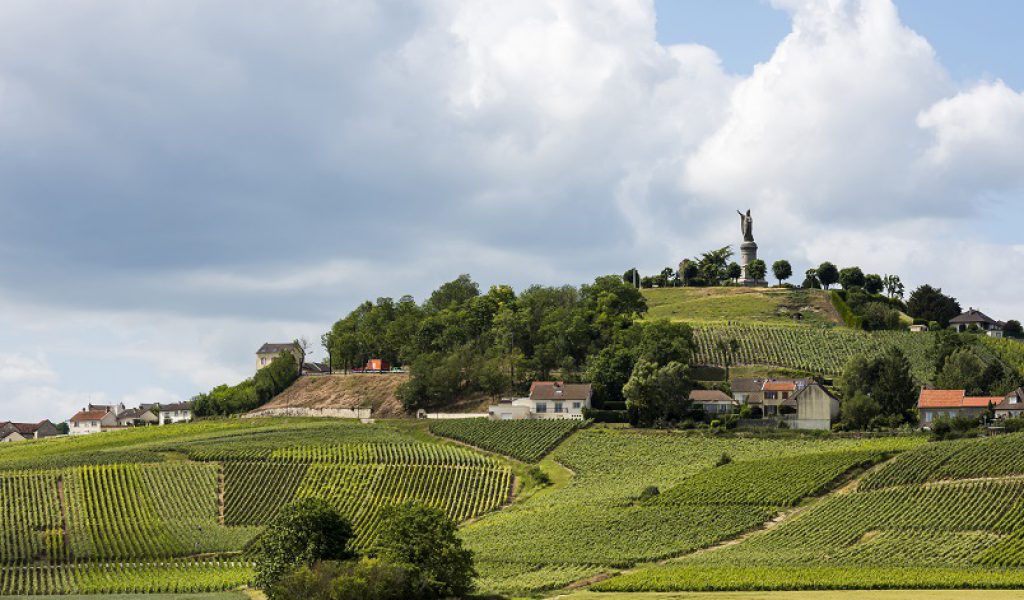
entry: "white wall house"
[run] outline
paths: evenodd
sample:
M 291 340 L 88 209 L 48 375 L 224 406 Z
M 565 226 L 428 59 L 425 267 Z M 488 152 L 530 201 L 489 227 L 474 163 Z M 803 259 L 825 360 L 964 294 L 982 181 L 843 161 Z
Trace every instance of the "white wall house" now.
M 102 432 L 103 428 L 115 427 L 118 425 L 116 415 L 112 412 L 103 408 L 90 410 L 86 409 L 81 410 L 68 421 L 70 435 L 82 435 Z
M 591 408 L 592 388 L 591 384 L 569 384 L 559 381 L 553 382 L 535 382 L 531 385 L 529 398 L 503 399 L 499 404 L 492 405 L 488 409 L 489 418 L 496 420 L 537 419 L 564 419 L 583 420 L 583 409 Z
M 171 404 L 161 405 L 159 413 L 159 425 L 165 425 L 175 423 L 192 421 L 193 415 L 191 402 L 180 402 Z

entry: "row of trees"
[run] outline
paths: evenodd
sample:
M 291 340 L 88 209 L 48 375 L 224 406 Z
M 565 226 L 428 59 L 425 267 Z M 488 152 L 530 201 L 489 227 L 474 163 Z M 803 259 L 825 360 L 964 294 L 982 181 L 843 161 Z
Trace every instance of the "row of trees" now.
M 636 287 L 648 288 L 655 287 L 678 287 L 683 286 L 696 287 L 719 286 L 739 280 L 743 275 L 742 267 L 736 262 L 731 260 L 733 253 L 730 245 L 703 253 L 700 257 L 682 260 L 677 270 L 667 266 L 656 275 L 642 276 L 636 268 L 629 269 L 622 276 L 623 281 Z M 793 275 L 792 265 L 786 260 L 778 260 L 771 265 L 772 273 L 780 285 Z M 747 273 L 749 277 L 760 280 L 767 278 L 768 266 L 763 260 L 757 259 L 747 265 Z
M 268 365 L 258 370 L 254 376 L 234 386 L 224 384 L 216 387 L 207 393 L 201 393 L 193 398 L 193 412 L 198 417 L 236 414 L 252 410 L 267 402 L 290 386 L 298 378 L 299 366 L 291 353 L 283 352 Z

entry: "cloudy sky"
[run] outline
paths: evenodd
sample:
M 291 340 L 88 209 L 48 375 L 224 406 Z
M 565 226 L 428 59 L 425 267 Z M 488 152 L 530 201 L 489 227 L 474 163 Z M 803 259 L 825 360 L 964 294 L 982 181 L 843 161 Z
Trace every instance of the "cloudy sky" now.
M 1024 187 L 1024 43 L 1016 28 L 1024 17 L 1017 0 L 965 3 L 952 0 L 734 0 L 730 2 L 625 0 L 293 0 L 289 2 L 238 0 L 4 0 L 0 5 L 0 419 L 65 419 L 87 401 L 169 401 L 251 375 L 255 350 L 263 341 L 312 340 L 363 299 L 412 293 L 419 299 L 440 283 L 468 271 L 482 284 L 578 283 L 635 266 L 653 272 L 703 250 L 738 241 L 736 209 L 752 208 L 763 259 L 789 258 L 798 272 L 824 260 L 902 276 L 908 287 L 928 281 L 998 318 L 1024 318 L 1024 243 L 1020 235 Z

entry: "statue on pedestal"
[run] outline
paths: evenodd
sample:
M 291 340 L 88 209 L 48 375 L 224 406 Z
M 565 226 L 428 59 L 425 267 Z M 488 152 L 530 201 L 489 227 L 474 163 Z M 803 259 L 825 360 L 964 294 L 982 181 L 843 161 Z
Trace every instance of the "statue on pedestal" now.
M 745 242 L 753 242 L 754 240 L 752 231 L 753 225 L 753 219 L 749 208 L 745 214 L 737 209 L 737 212 L 741 218 L 740 221 L 741 231 Z

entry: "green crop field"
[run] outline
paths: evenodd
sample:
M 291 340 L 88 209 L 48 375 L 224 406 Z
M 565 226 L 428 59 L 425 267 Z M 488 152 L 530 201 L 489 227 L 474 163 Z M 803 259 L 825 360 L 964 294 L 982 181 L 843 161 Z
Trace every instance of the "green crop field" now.
M 831 495 L 774 528 L 752 536 L 738 544 L 684 557 L 664 565 L 646 567 L 597 584 L 594 589 L 610 591 L 655 591 L 771 589 L 1024 587 L 1024 540 L 1024 464 L 1018 459 L 1007 464 L 983 458 L 987 453 L 1007 457 L 1024 443 L 1024 433 L 990 439 L 928 444 L 905 453 L 868 475 L 855 492 Z
M 457 419 L 436 421 L 430 424 L 430 431 L 435 434 L 457 440 L 468 444 L 527 462 L 535 462 L 539 460 L 563 439 L 583 423 L 579 421 L 561 419 L 496 421 L 478 419 Z
M 717 542 L 763 524 L 801 492 L 791 488 L 776 500 L 767 489 L 754 492 L 757 498 L 731 504 L 716 504 L 703 497 L 685 497 L 685 493 L 671 488 L 700 479 L 707 494 L 724 493 L 733 486 L 729 479 L 706 476 L 722 453 L 729 453 L 738 465 L 718 468 L 743 469 L 740 464 L 766 457 L 795 459 L 792 468 L 808 470 L 801 477 L 800 489 L 812 493 L 824 487 L 853 466 L 874 460 L 882 454 L 909 449 L 922 443 L 919 437 L 872 440 L 797 437 L 784 439 L 730 438 L 672 432 L 659 432 L 593 426 L 577 432 L 557 448 L 549 457 L 571 469 L 574 475 L 564 486 L 537 494 L 502 511 L 489 515 L 465 528 L 464 539 L 477 554 L 482 586 L 487 591 L 518 594 L 562 586 L 577 575 L 589 576 L 643 562 L 682 554 Z M 797 457 L 837 453 L 845 457 L 822 469 Z M 639 500 L 639 495 L 650 485 L 666 491 L 666 500 Z
M 437 442 L 402 427 L 337 421 L 289 419 L 262 419 L 207 422 L 2 445 L 0 449 L 0 593 L 201 592 L 235 588 L 250 581 L 251 570 L 239 553 L 285 502 L 314 495 L 331 501 L 352 521 L 359 549 L 371 544 L 381 508 L 411 499 L 437 507 L 458 521 L 478 517 L 510 501 L 513 471 L 504 461 L 469 449 Z
M 783 324 L 796 322 L 795 315 L 802 317 L 799 322 L 814 325 L 838 325 L 842 322 L 832 305 L 827 292 L 816 290 L 774 288 L 712 287 L 706 288 L 680 288 L 646 289 L 642 290 L 649 309 L 646 318 L 696 322 L 752 321 Z

